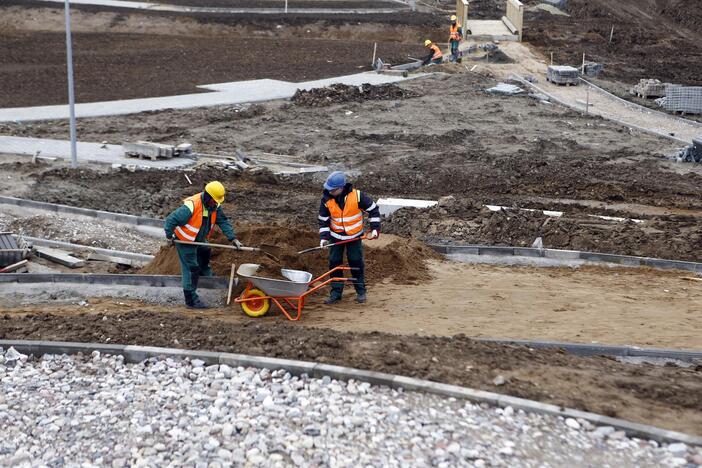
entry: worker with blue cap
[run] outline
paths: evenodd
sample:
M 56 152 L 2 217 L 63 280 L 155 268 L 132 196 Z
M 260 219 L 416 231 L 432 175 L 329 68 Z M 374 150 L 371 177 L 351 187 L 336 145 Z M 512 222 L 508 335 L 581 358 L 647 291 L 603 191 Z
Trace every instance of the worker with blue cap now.
M 368 213 L 371 232 L 367 235 L 366 239 L 375 239 L 379 237 L 380 227 L 380 213 L 377 205 L 370 196 L 354 188 L 351 183 L 347 183 L 346 176 L 342 171 L 331 172 L 325 182 L 318 215 L 319 225 L 320 247 L 324 248 L 329 246 L 329 270 L 342 265 L 344 250 L 346 250 L 348 264 L 352 269 L 356 294 L 356 303 L 366 303 L 366 289 L 364 273 L 364 262 L 361 238 L 364 234 L 364 212 Z M 331 282 L 331 293 L 325 304 L 333 304 L 341 301 L 344 285 L 344 281 Z M 333 272 L 331 277 L 340 277 L 344 275 L 341 271 Z M 334 245 L 341 241 L 351 241 L 338 245 Z

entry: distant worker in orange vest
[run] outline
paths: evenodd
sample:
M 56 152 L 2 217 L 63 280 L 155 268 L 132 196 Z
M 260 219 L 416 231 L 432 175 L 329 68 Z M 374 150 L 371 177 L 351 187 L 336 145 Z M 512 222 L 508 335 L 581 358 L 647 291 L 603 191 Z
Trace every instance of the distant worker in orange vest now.
M 461 25 L 457 23 L 457 18 L 455 14 L 450 17 L 451 22 L 450 29 L 449 44 L 450 42 L 451 57 L 450 61 L 455 62 L 460 62 L 459 44 L 463 36 L 463 31 Z
M 441 64 L 443 61 L 443 55 L 440 49 L 437 45 L 433 44 L 431 40 L 427 39 L 424 43 L 425 47 L 429 49 L 429 53 L 423 62 L 423 65 L 427 65 L 431 63 L 437 64 Z
M 354 189 L 351 183 L 346 183 L 346 175 L 342 172 L 337 171 L 330 174 L 324 184 L 324 189 L 320 205 L 318 218 L 319 222 L 320 247 L 324 248 L 331 242 L 329 249 L 329 270 L 343 264 L 344 248 L 347 253 L 348 265 L 352 268 L 351 273 L 355 280 L 356 302 L 361 303 L 366 303 L 366 289 L 364 271 L 364 262 L 361 238 L 364 233 L 364 221 L 363 212 L 368 212 L 371 232 L 365 237 L 370 240 L 378 238 L 380 230 L 380 209 L 370 196 L 358 190 Z M 325 304 L 333 304 L 341 301 L 344 285 L 344 281 L 331 282 L 331 293 Z M 332 277 L 343 277 L 342 271 L 333 272 Z M 333 244 L 342 241 L 347 241 L 357 239 L 337 246 Z
M 207 247 L 194 245 L 187 245 L 187 242 L 207 242 L 213 226 L 218 225 L 233 246 L 239 248 L 243 247 L 242 243 L 237 239 L 232 226 L 221 208 L 225 195 L 225 188 L 219 181 L 212 181 L 205 185 L 204 191 L 185 199 L 180 207 L 175 210 L 166 218 L 164 226 L 166 237 L 170 242 L 175 244 L 180 263 L 185 303 L 188 308 L 204 309 L 208 306 L 200 299 L 197 293 L 198 281 L 201 276 L 212 276 L 210 265 L 211 248 Z M 175 243 L 176 239 L 186 243 Z

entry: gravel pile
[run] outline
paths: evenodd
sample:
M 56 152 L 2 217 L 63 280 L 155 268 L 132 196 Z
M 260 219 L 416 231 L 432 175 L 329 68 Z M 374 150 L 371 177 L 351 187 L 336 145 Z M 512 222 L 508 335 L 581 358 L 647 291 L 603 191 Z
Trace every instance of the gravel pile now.
M 398 391 L 365 383 L 294 377 L 284 371 L 234 368 L 224 365 L 205 366 L 203 362 L 151 358 L 139 364 L 125 364 L 122 357 L 105 356 L 95 351 L 91 356 L 46 356 L 38 360 L 22 355 L 11 348 L 0 355 L 0 427 L 4 428 L 0 444 L 0 466 L 36 465 L 165 466 L 219 467 L 234 464 L 252 466 L 522 466 L 694 466 L 702 461 L 702 450 L 679 444 L 666 445 L 630 438 L 610 427 L 593 427 L 584 421 L 528 414 L 511 408 L 497 409 L 430 395 Z

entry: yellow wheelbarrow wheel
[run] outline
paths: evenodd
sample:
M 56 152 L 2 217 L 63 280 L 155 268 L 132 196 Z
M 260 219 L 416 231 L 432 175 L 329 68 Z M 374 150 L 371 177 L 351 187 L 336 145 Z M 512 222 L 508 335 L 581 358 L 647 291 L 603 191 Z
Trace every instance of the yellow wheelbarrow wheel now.
M 257 289 L 252 289 L 242 295 L 241 299 L 248 299 L 256 297 L 260 297 L 262 299 L 247 300 L 241 303 L 241 307 L 245 314 L 251 317 L 260 317 L 266 314 L 270 307 L 270 299 L 265 298 L 266 294 L 262 291 Z

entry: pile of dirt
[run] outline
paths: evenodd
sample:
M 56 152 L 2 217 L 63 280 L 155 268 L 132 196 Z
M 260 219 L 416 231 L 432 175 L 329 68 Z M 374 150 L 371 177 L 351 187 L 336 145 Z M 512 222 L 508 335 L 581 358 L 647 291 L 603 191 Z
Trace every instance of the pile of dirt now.
M 477 342 L 460 335 L 449 337 L 427 337 L 390 334 L 377 332 L 367 333 L 340 332 L 263 319 L 243 323 L 234 323 L 176 312 L 171 309 L 156 313 L 135 305 L 125 311 L 112 313 L 57 315 L 46 313 L 15 314 L 6 309 L 0 319 L 0 339 L 48 340 L 148 345 L 228 352 L 313 361 L 404 375 L 522 397 L 702 435 L 702 391 L 701 366 L 685 369 L 674 366 L 628 365 L 609 358 L 571 356 L 560 350 L 546 350 Z M 492 381 L 500 374 L 505 378 L 505 384 L 497 387 Z
M 396 100 L 410 98 L 419 96 L 419 94 L 402 88 L 394 84 L 373 85 L 366 83 L 359 87 L 342 84 L 335 84 L 328 87 L 309 90 L 297 90 L 291 101 L 298 105 L 308 107 L 325 107 L 334 104 L 352 102 L 359 102 L 375 100 Z
M 652 217 L 644 222 L 604 220 L 585 213 L 566 213 L 561 217 L 548 216 L 539 211 L 528 211 L 517 209 L 504 209 L 500 211 L 491 211 L 477 202 L 468 200 L 454 201 L 427 209 L 406 208 L 396 211 L 384 225 L 385 232 L 432 241 L 530 247 L 537 237 L 542 237 L 544 247 L 692 261 L 702 261 L 699 245 L 702 240 L 702 219 L 689 216 Z
M 211 266 L 215 275 L 227 276 L 230 272 L 232 264 L 255 263 L 262 265 L 256 275 L 283 279 L 279 272 L 281 268 L 309 271 L 316 277 L 328 271 L 328 252 L 314 252 L 298 255 L 297 252 L 318 245 L 318 231 L 301 227 L 268 225 L 236 226 L 237 237 L 247 246 L 257 246 L 263 244 L 275 245 L 281 248 L 282 253 L 278 255 L 279 261 L 257 252 L 249 252 L 212 248 Z M 380 282 L 411 283 L 431 278 L 426 264 L 427 260 L 441 258 L 438 254 L 422 243 L 409 239 L 393 240 L 381 247 L 373 247 L 372 242 L 367 243 L 364 251 L 366 263 L 366 281 L 371 282 Z M 163 246 L 152 261 L 142 269 L 141 274 L 180 274 L 180 267 L 175 247 Z M 228 244 L 223 235 L 217 231 L 210 240 L 213 243 Z

